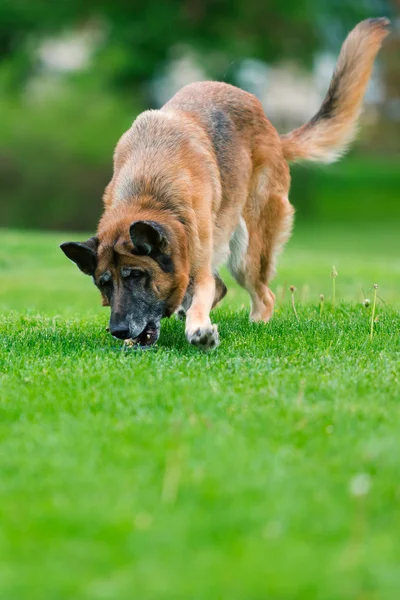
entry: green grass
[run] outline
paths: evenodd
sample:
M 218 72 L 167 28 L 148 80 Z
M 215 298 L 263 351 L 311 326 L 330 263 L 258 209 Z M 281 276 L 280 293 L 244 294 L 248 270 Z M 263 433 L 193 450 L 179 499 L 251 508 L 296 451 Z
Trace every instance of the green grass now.
M 298 323 L 290 307 L 288 293 L 269 325 L 248 324 L 247 297 L 230 283 L 227 299 L 214 315 L 223 344 L 211 354 L 201 354 L 184 341 L 182 322 L 165 321 L 157 348 L 147 351 L 121 351 L 121 344 L 106 334 L 107 309 L 102 309 L 94 286 L 65 259 L 56 246 L 66 235 L 0 231 L 0 598 L 7 600 L 57 599 L 168 600 L 295 600 L 395 600 L 400 586 L 400 480 L 400 397 L 399 374 L 400 342 L 400 271 L 398 232 L 394 226 L 363 231 L 358 227 L 336 229 L 300 226 L 282 259 L 275 289 L 296 284 Z M 372 300 L 374 282 L 380 285 L 374 340 L 369 339 L 371 308 L 362 307 L 363 290 Z M 338 268 L 336 310 L 329 305 L 332 263 Z M 318 299 L 323 292 L 328 300 L 320 317 Z

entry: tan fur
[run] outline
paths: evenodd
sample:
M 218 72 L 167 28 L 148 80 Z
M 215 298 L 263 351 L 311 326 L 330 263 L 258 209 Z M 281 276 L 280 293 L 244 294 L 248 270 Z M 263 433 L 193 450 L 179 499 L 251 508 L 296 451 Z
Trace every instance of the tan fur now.
M 321 108 L 331 104 L 328 118 L 319 118 L 318 114 L 308 123 L 287 135 L 282 137 L 283 152 L 286 159 L 290 161 L 301 160 L 309 160 L 323 162 L 332 162 L 341 156 L 355 136 L 357 120 L 361 111 L 362 101 L 371 73 L 375 57 L 381 46 L 382 42 L 389 32 L 388 28 L 389 22 L 386 18 L 380 19 L 368 19 L 358 24 L 349 34 L 342 47 L 328 93 Z
M 330 89 L 321 110 L 309 123 L 281 138 L 264 115 L 260 102 L 252 95 L 224 83 L 206 82 L 187 85 L 159 111 L 148 111 L 139 116 L 130 130 L 123 135 L 117 146 L 114 157 L 114 175 L 104 194 L 105 209 L 98 228 L 99 247 L 96 277 L 112 267 L 117 253 L 119 264 L 143 267 L 151 272 L 154 289 L 159 297 L 168 300 L 168 315 L 179 307 L 190 282 L 193 299 L 187 314 L 186 335 L 191 343 L 210 347 L 219 342 L 216 327 L 211 325 L 209 311 L 225 293 L 224 285 L 214 274 L 214 269 L 227 260 L 233 248 L 236 252 L 229 264 L 237 281 L 248 290 L 252 300 L 251 319 L 266 321 L 272 316 L 275 298 L 268 285 L 275 272 L 276 257 L 290 236 L 294 211 L 288 199 L 290 183 L 288 160 L 330 160 L 341 152 L 352 137 L 374 58 L 387 32 L 387 20 L 362 21 L 349 35 L 342 48 Z M 174 265 L 174 273 L 165 273 L 151 258 L 134 255 L 129 233 L 130 223 L 141 219 L 156 221 L 165 227 L 171 240 L 169 251 Z

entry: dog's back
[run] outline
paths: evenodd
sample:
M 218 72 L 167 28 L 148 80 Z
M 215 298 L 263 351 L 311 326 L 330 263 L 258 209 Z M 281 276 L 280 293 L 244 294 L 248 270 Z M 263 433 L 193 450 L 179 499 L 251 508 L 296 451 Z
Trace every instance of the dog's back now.
M 160 111 L 146 111 L 137 118 L 130 129 L 123 135 L 116 148 L 114 164 L 113 198 L 109 193 L 106 200 L 112 204 L 141 193 L 151 186 L 154 193 L 154 182 L 157 181 L 159 195 L 168 195 L 173 196 L 183 172 L 187 173 L 188 166 L 195 167 L 191 155 L 196 150 L 208 159 L 213 178 L 218 178 L 223 200 L 242 184 L 238 182 L 244 178 L 248 181 L 255 167 L 266 160 L 265 153 L 257 159 L 260 148 L 269 149 L 271 156 L 270 166 L 272 167 L 272 151 L 282 159 L 280 139 L 275 129 L 265 117 L 261 104 L 255 96 L 228 84 L 216 82 L 199 82 L 184 86 Z M 215 171 L 213 159 L 218 167 Z M 215 200 L 218 209 L 219 202 Z
M 254 169 L 267 159 L 271 159 L 271 168 L 273 161 L 273 152 L 282 157 L 280 139 L 274 127 L 270 124 L 265 115 L 260 101 L 253 95 L 229 84 L 217 82 L 199 82 L 185 86 L 162 108 L 162 112 L 176 111 L 186 114 L 199 123 L 210 139 L 219 168 L 223 192 L 227 195 L 238 187 L 238 179 L 243 176 L 243 164 L 251 160 L 253 166 L 248 172 L 249 179 Z M 263 148 L 262 156 L 259 156 L 260 148 Z M 264 156 L 268 148 L 268 156 Z

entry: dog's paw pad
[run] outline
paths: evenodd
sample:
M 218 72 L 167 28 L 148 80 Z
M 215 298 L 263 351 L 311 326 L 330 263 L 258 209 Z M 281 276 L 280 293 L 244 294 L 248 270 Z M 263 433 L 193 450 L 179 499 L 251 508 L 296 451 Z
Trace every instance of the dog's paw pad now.
M 187 332 L 187 338 L 190 344 L 197 346 L 198 348 L 206 351 L 214 348 L 219 345 L 219 339 L 218 330 L 216 325 L 209 325 L 205 327 L 199 328 L 193 332 Z

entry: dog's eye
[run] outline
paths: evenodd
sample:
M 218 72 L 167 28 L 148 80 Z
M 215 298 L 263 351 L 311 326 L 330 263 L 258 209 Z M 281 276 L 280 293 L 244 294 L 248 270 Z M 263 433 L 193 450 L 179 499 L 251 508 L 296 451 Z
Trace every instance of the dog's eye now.
M 98 284 L 99 282 L 99 286 L 104 287 L 108 287 L 112 286 L 112 278 L 111 273 L 107 272 L 105 272 L 99 279 Z
M 144 272 L 143 271 L 139 269 L 128 268 L 125 268 L 121 269 L 121 274 L 124 279 L 130 278 L 133 279 L 138 279 L 144 276 Z

